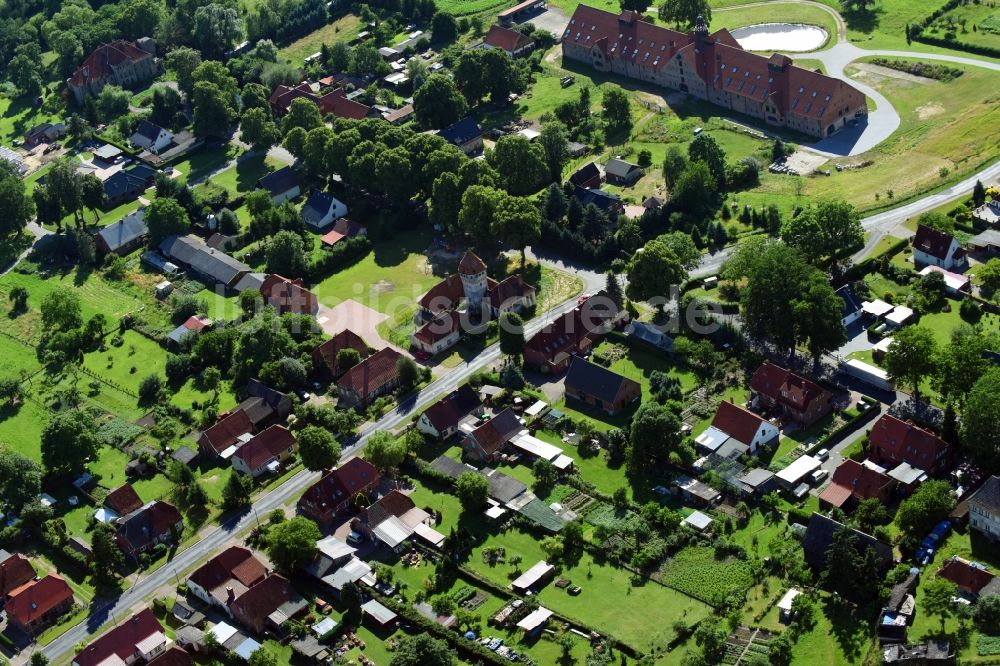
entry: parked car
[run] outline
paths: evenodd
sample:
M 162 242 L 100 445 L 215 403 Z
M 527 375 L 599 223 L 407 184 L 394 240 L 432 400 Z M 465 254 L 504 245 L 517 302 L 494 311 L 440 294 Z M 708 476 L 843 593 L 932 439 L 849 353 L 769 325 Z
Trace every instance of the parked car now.
M 827 469 L 818 469 L 811 474 L 812 483 L 817 484 L 823 481 L 829 473 Z
M 815 457 L 822 461 L 827 461 L 829 458 L 829 450 L 825 448 L 817 452 Z

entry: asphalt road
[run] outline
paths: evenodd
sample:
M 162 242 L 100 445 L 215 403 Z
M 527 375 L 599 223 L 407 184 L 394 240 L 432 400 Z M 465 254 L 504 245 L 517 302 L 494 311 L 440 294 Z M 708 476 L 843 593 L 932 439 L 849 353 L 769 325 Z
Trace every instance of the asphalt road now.
M 198 541 L 180 552 L 170 561 L 148 575 L 139 574 L 136 581 L 126 581 L 128 588 L 117 599 L 95 603 L 86 621 L 74 626 L 43 649 L 43 653 L 53 662 L 68 656 L 79 642 L 88 640 L 109 622 L 120 622 L 162 586 L 176 584 L 175 579 L 183 579 L 187 571 L 223 548 L 229 540 L 252 528 L 260 517 L 265 517 L 273 510 L 293 502 L 305 489 L 319 478 L 319 473 L 302 470 L 274 489 L 256 499 L 249 510 L 218 527 L 204 529 Z M 483 370 L 500 358 L 499 344 L 493 344 L 470 361 L 458 366 L 432 382 L 418 393 L 399 404 L 396 409 L 362 430 L 356 441 L 344 449 L 344 459 L 362 450 L 371 434 L 378 431 L 395 429 L 411 418 L 413 414 L 463 383 L 474 373 Z M 585 293 L 594 293 L 604 287 L 605 279 L 602 274 L 578 268 L 563 262 L 540 258 L 542 262 L 574 274 L 582 280 Z M 577 305 L 575 297 L 528 322 L 525 326 L 525 336 L 529 337 Z M 30 654 L 21 654 L 26 661 Z

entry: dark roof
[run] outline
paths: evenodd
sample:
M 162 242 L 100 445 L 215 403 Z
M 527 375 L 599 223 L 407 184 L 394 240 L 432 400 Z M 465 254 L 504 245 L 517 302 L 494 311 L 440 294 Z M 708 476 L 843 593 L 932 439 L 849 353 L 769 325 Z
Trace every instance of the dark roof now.
M 456 479 L 463 473 L 471 471 L 475 472 L 476 470 L 459 461 L 442 454 L 436 458 L 431 463 L 431 467 L 437 471 L 450 477 Z
M 36 574 L 29 560 L 19 553 L 15 553 L 9 557 L 0 564 L 0 600 L 6 598 L 9 593 L 35 578 Z
M 337 355 L 341 350 L 349 348 L 358 351 L 362 359 L 366 358 L 371 353 L 367 344 L 360 336 L 349 329 L 345 329 L 313 350 L 312 355 L 314 360 L 321 360 L 334 375 L 349 368 L 337 368 Z
M 127 483 L 111 491 L 106 497 L 103 504 L 114 511 L 120 516 L 125 516 L 141 508 L 143 504 L 141 499 L 131 484 Z
M 130 167 L 120 170 L 111 175 L 103 184 L 105 195 L 110 199 L 141 193 L 149 187 L 156 173 L 155 169 L 144 164 L 136 164 Z
M 269 274 L 261 284 L 260 291 L 266 302 L 273 307 L 281 314 L 289 313 L 310 315 L 318 309 L 318 299 L 312 292 L 305 287 L 302 278 L 291 279 L 275 274 Z
M 410 497 L 396 490 L 392 490 L 362 512 L 362 518 L 370 527 L 375 527 L 391 517 L 401 517 L 416 506 Z
M 321 191 L 315 190 L 308 198 L 301 211 L 301 215 L 304 221 L 308 224 L 318 225 L 329 213 L 331 209 L 338 200 L 333 196 Z
M 234 456 L 242 459 L 250 470 L 257 469 L 277 457 L 284 451 L 290 448 L 294 448 L 296 444 L 296 439 L 287 428 L 276 424 L 270 426 L 256 435 L 248 442 L 239 448 Z
M 362 491 L 378 478 L 378 473 L 375 467 L 363 458 L 356 457 L 349 460 L 336 469 L 326 473 L 302 495 L 301 501 L 318 506 L 330 503 L 336 505 L 355 496 Z
M 135 650 L 135 646 L 157 632 L 164 633 L 164 629 L 150 609 L 144 608 L 95 640 L 77 654 L 72 662 L 78 666 L 97 666 L 114 655 L 123 660 L 131 658 Z
M 467 384 L 463 385 L 429 407 L 424 413 L 427 419 L 436 430 L 440 432 L 457 427 L 460 420 L 482 404 L 477 392 Z
M 434 286 L 419 299 L 418 304 L 422 309 L 435 313 L 442 310 L 451 310 L 464 294 L 464 287 L 460 275 L 452 274 Z
M 267 573 L 267 568 L 254 555 L 251 550 L 238 546 L 231 546 L 211 559 L 192 573 L 188 579 L 210 593 L 215 590 L 235 580 L 243 586 L 249 588 L 264 578 Z
M 948 251 L 952 244 L 954 239 L 951 235 L 933 228 L 920 224 L 913 239 L 913 247 L 940 260 L 946 260 L 948 257 Z
M 487 478 L 489 496 L 498 502 L 503 503 L 509 502 L 523 494 L 527 489 L 527 485 L 517 479 L 498 471 L 487 468 L 479 472 Z
M 551 362 L 558 362 L 565 354 L 577 352 L 583 339 L 593 334 L 610 320 L 617 316 L 620 311 L 602 290 L 583 303 L 539 331 L 525 342 L 525 350 L 538 353 Z
M 188 652 L 176 645 L 174 645 L 157 657 L 147 663 L 147 666 L 189 666 L 195 663 Z
M 844 302 L 844 307 L 842 313 L 842 317 L 846 317 L 863 309 L 853 289 L 850 285 L 844 285 L 835 291 L 836 295 L 840 297 Z
M 461 145 L 470 141 L 482 135 L 482 130 L 478 123 L 471 117 L 466 117 L 450 126 L 438 131 L 437 135 L 454 145 Z
M 172 235 L 163 240 L 159 246 L 160 251 L 166 256 L 190 267 L 198 273 L 216 280 L 227 286 L 242 274 L 250 271 L 250 266 L 225 253 L 211 248 L 200 238 L 190 235 L 181 236 L 177 235 Z
M 73 599 L 73 591 L 61 576 L 54 574 L 49 574 L 38 580 L 33 580 L 10 592 L 5 604 L 4 609 L 11 619 L 15 620 L 22 626 L 28 626 L 32 623 L 44 617 L 47 613 Z
M 605 173 L 620 178 L 625 178 L 636 171 L 641 171 L 641 166 L 616 158 L 611 158 L 605 165 Z
M 214 425 L 203 431 L 202 437 L 216 452 L 220 453 L 235 443 L 240 435 L 252 432 L 253 424 L 250 418 L 243 410 L 238 409 L 218 420 Z
M 288 602 L 300 599 L 288 580 L 279 574 L 271 574 L 238 597 L 231 605 L 234 614 L 254 624 L 255 628 L 260 627 L 269 616 Z
M 956 584 L 962 589 L 977 594 L 988 584 L 994 580 L 995 576 L 982 565 L 962 559 L 956 555 L 946 561 L 936 574 Z
M 994 512 L 1000 512 L 1000 477 L 996 476 L 992 476 L 983 483 L 983 484 L 968 500 L 970 504 L 975 504 Z
M 266 404 L 273 409 L 277 411 L 280 416 L 285 416 L 291 411 L 292 405 L 292 401 L 289 395 L 276 390 L 268 386 L 259 380 L 251 378 L 247 384 L 247 392 L 249 396 L 259 398 Z
M 607 212 L 621 203 L 619 195 L 612 194 L 598 188 L 585 188 L 578 186 L 574 186 L 573 196 L 577 198 L 584 207 L 592 203 L 600 209 Z
M 487 267 L 484 261 L 474 253 L 470 251 L 466 251 L 459 262 L 458 267 L 458 274 L 467 276 L 476 275 L 486 271 Z
M 179 511 L 172 505 L 166 502 L 156 500 L 120 519 L 117 532 L 119 538 L 136 550 L 148 545 L 161 536 L 169 532 L 172 526 L 182 522 L 182 517 Z
M 143 118 L 140 122 L 134 134 L 138 134 L 149 140 L 151 142 L 156 140 L 161 132 L 167 131 L 165 129 Z
M 190 465 L 198 456 L 198 452 L 191 448 L 186 446 L 180 446 L 171 454 L 171 458 L 186 465 Z
M 832 542 L 834 534 L 841 529 L 848 529 L 856 538 L 856 547 L 860 553 L 869 548 L 873 548 L 885 567 L 892 561 L 892 551 L 891 547 L 879 541 L 874 537 L 858 530 L 846 526 L 816 511 L 811 517 L 802 544 L 806 560 L 811 566 L 820 568 L 826 565 L 827 552 Z
M 625 385 L 638 383 L 614 372 L 602 366 L 588 361 L 580 357 L 574 357 L 571 361 L 565 381 L 566 387 L 571 387 L 582 393 L 593 396 L 608 404 L 613 403 Z
M 595 178 L 601 179 L 601 172 L 599 167 L 596 163 L 592 161 L 577 169 L 569 178 L 570 183 L 576 186 L 581 186 Z
M 521 424 L 517 416 L 511 409 L 507 408 L 494 416 L 488 421 L 471 432 L 468 436 L 473 439 L 486 454 L 492 454 L 499 450 L 518 433 L 526 428 Z
M 404 356 L 390 347 L 385 347 L 347 371 L 337 382 L 339 388 L 352 392 L 360 396 L 362 400 L 375 391 L 398 378 L 397 361 Z
M 264 176 L 258 180 L 257 187 L 266 190 L 273 196 L 280 195 L 298 186 L 299 185 L 297 176 L 294 171 L 290 166 L 286 166 Z

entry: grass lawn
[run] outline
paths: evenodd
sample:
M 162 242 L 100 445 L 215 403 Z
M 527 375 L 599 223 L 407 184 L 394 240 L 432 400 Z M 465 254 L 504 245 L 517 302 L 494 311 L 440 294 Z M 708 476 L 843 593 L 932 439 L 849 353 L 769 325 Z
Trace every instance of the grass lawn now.
M 44 122 L 61 123 L 64 117 L 59 113 L 46 114 L 41 109 L 34 107 L 29 98 L 24 96 L 14 99 L 5 97 L 0 100 L 0 142 L 8 146 L 13 139 L 22 139 L 24 133 L 36 125 Z
M 213 176 L 210 180 L 211 184 L 225 189 L 233 197 L 255 189 L 257 181 L 264 175 L 286 165 L 281 161 L 271 157 L 260 155 L 241 160 L 236 165 Z
M 873 647 L 871 621 L 858 613 L 856 608 L 829 595 L 823 594 L 816 614 L 817 624 L 812 630 L 801 635 L 794 646 L 792 654 L 792 663 L 806 663 L 817 666 L 837 666 L 860 663 Z
M 541 430 L 534 435 L 544 441 L 559 447 L 568 455 L 574 458 L 576 468 L 583 479 L 593 484 L 600 492 L 611 496 L 619 487 L 627 487 L 628 483 L 625 475 L 626 471 L 624 465 L 616 469 L 608 467 L 603 452 L 585 457 L 574 447 L 560 440 L 558 436 L 549 431 Z
M 26 400 L 15 410 L 5 410 L 0 413 L 0 444 L 41 463 L 40 441 L 42 431 L 50 416 L 48 408 L 32 400 Z M 31 393 L 30 384 L 25 393 Z
M 189 181 L 200 178 L 221 167 L 230 160 L 236 158 L 242 150 L 234 144 L 227 144 L 223 147 L 215 148 L 205 148 L 172 165 L 178 171 Z
M 338 41 L 348 41 L 352 39 L 364 28 L 360 18 L 352 14 L 348 14 L 334 22 L 326 25 L 295 41 L 280 50 L 279 54 L 282 59 L 290 59 L 297 65 L 302 64 L 305 58 L 321 50 L 323 44 L 329 45 Z
M 957 328 L 968 323 L 961 319 L 959 311 L 959 301 L 948 299 L 951 306 L 951 312 L 940 312 L 932 314 L 926 314 L 921 317 L 919 324 L 930 329 L 939 345 L 944 346 L 950 342 L 952 332 Z M 1000 332 L 1000 316 L 985 313 L 978 324 L 983 334 L 987 334 Z

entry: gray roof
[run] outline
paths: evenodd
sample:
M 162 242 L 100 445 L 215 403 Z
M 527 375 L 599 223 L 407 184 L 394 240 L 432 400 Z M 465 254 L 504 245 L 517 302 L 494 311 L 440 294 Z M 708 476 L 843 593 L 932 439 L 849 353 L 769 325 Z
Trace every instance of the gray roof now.
M 970 504 L 975 504 L 986 508 L 991 511 L 1000 512 L 1000 477 L 996 476 L 991 476 L 969 499 Z
M 431 467 L 440 473 L 444 474 L 452 478 L 457 479 L 462 473 L 476 470 L 471 467 L 451 458 L 443 454 L 431 462 Z
M 612 158 L 605 165 L 605 173 L 616 177 L 625 178 L 631 173 L 641 168 L 636 164 L 630 163 L 620 159 Z
M 110 251 L 114 251 L 144 236 L 149 232 L 144 219 L 144 208 L 130 214 L 118 221 L 104 227 L 98 231 L 97 235 L 103 239 Z
M 579 357 L 573 357 L 565 381 L 566 386 L 595 397 L 608 404 L 613 403 L 624 385 L 631 380 L 608 369 Z
M 291 167 L 286 166 L 271 173 L 266 175 L 258 180 L 257 185 L 260 188 L 269 191 L 272 196 L 280 195 L 290 190 L 299 185 L 297 176 Z
M 150 141 L 155 141 L 161 132 L 166 131 L 161 127 L 145 119 L 141 120 L 134 134 L 142 136 Z
M 249 291 L 259 291 L 266 276 L 264 273 L 252 272 L 244 275 L 233 285 L 233 289 L 238 292 Z
M 806 560 L 811 565 L 815 567 L 822 567 L 826 565 L 827 552 L 832 542 L 834 534 L 841 529 L 848 529 L 856 537 L 856 547 L 860 552 L 870 547 L 874 549 L 886 568 L 892 560 L 892 551 L 891 547 L 879 541 L 874 537 L 858 530 L 849 527 L 822 514 L 817 512 L 812 514 L 802 544 Z
M 499 471 L 486 468 L 481 472 L 487 479 L 489 486 L 489 496 L 500 503 L 507 503 L 520 496 L 527 490 L 527 486 L 522 482 Z
M 144 191 L 151 183 L 156 174 L 156 170 L 144 164 L 136 164 L 128 168 L 117 171 L 104 181 L 104 194 L 109 198 L 131 195 L 136 195 Z
M 202 239 L 192 235 L 180 236 L 174 235 L 166 238 L 159 246 L 160 251 L 167 256 L 191 267 L 191 269 L 222 284 L 229 285 L 250 270 L 249 266 L 225 253 L 210 248 Z
M 739 479 L 741 482 L 753 488 L 763 485 L 774 478 L 774 473 L 764 468 L 755 468 L 746 473 L 744 476 Z
M 987 246 L 987 245 L 1000 247 L 1000 230 L 992 229 L 987 229 L 970 239 L 969 242 L 971 245 L 982 246 Z
M 318 225 L 322 219 L 328 215 L 332 206 L 337 202 L 336 198 L 324 192 L 318 191 L 314 191 L 309 197 L 301 211 L 301 217 L 307 224 Z
M 93 151 L 93 155 L 103 160 L 111 160 L 122 154 L 122 150 L 114 145 L 106 144 Z

